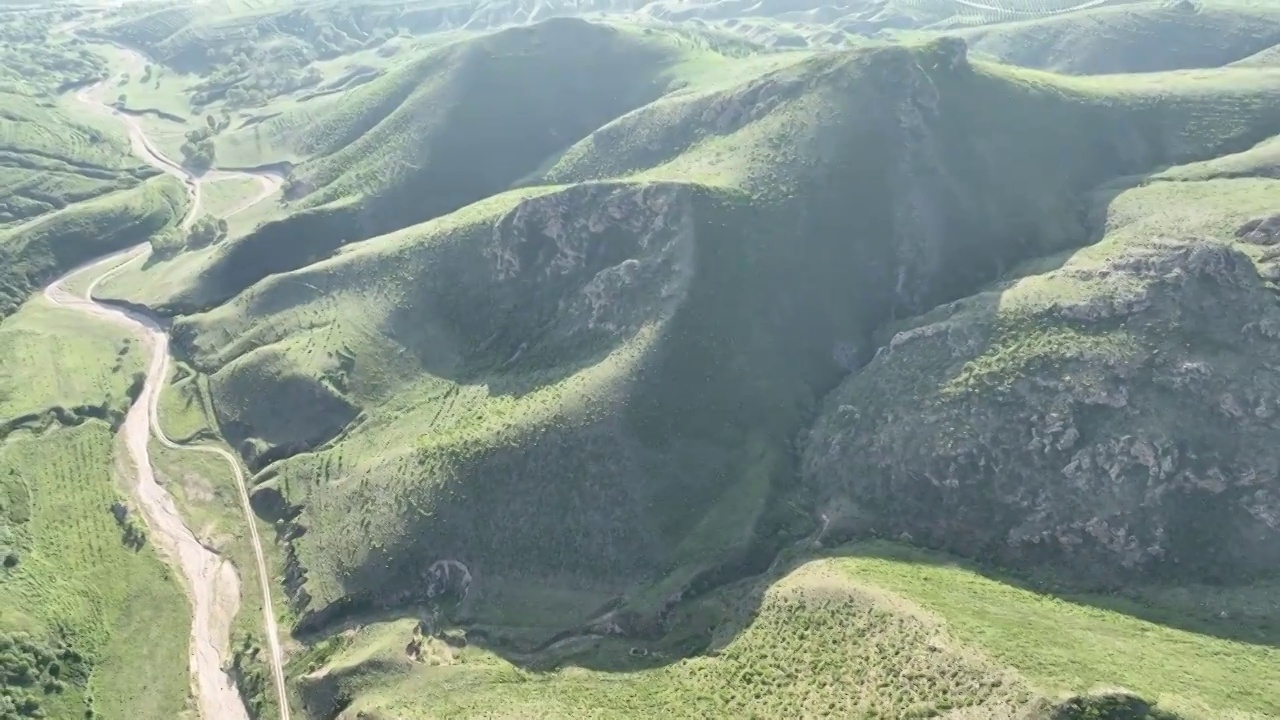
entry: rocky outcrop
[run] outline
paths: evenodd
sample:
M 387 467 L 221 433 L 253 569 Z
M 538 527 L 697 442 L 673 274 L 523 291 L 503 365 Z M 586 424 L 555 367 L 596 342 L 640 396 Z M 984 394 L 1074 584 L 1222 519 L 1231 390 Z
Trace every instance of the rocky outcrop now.
M 1280 313 L 1246 255 L 1213 240 L 1160 241 L 1114 253 L 1102 263 L 1079 262 L 940 309 L 898 333 L 866 368 L 835 392 L 804 446 L 803 477 L 818 495 L 831 540 L 862 534 L 886 534 L 975 557 L 1022 565 L 1051 561 L 1091 579 L 1127 577 L 1135 573 L 1164 573 L 1207 579 L 1236 578 L 1267 569 L 1280 559 L 1280 455 L 1275 446 L 1280 385 Z
M 1239 227 L 1234 235 L 1242 241 L 1260 245 L 1274 245 L 1280 242 L 1280 213 L 1269 217 L 1256 218 Z
M 561 317 L 567 333 L 599 333 L 628 336 L 654 317 L 654 306 L 668 306 L 682 292 L 691 270 L 693 224 L 688 192 L 678 184 L 581 186 L 564 192 L 525 200 L 495 223 L 483 253 L 495 272 L 488 280 L 499 293 L 515 287 L 530 305 Z

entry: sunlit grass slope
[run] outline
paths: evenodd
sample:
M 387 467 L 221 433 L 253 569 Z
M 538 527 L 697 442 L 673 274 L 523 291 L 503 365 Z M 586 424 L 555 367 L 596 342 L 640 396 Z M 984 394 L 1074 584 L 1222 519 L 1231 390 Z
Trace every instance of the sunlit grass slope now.
M 45 717 L 151 718 L 155 720 L 187 717 L 189 616 L 183 590 L 150 545 L 134 546 L 143 522 L 134 508 L 118 519 L 111 509 L 117 502 L 131 508 L 122 468 L 115 460 L 113 422 L 119 421 L 136 390 L 144 358 L 124 332 L 35 298 L 0 326 L 0 458 L 0 638 L 24 637 L 56 658 L 51 665 L 38 664 L 39 681 L 6 688 L 38 703 Z
M 136 186 L 155 171 L 143 168 L 131 155 L 124 139 L 73 119 L 71 115 L 46 99 L 0 92 L 0 232 L 49 214 L 75 203 L 101 196 L 112 191 Z
M 415 621 L 373 623 L 298 660 L 306 709 L 319 716 L 348 701 L 338 718 L 539 717 L 803 717 L 1084 719 L 1089 717 L 1180 718 L 1268 718 L 1280 712 L 1277 650 L 1155 624 L 1133 616 L 1122 600 L 1084 597 L 1060 600 L 985 577 L 949 558 L 885 544 L 867 544 L 841 549 L 827 556 L 795 562 L 786 572 L 733 586 L 695 602 L 684 620 L 711 633 L 707 655 L 684 659 L 665 657 L 663 647 L 601 638 L 579 640 L 574 650 L 581 655 L 613 655 L 615 666 L 607 671 L 566 668 L 537 672 L 521 669 L 481 648 L 415 632 Z M 1129 714 L 1101 715 L 1109 695 L 1115 712 L 1128 708 Z

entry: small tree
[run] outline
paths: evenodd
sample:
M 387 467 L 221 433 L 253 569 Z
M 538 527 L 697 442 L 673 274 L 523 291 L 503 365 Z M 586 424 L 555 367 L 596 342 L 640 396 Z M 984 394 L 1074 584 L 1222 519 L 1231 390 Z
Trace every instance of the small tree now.
M 188 249 L 196 249 L 208 246 L 220 241 L 226 237 L 228 229 L 227 221 L 205 214 L 194 222 L 186 238 L 185 245 Z
M 153 237 L 151 241 L 153 251 L 157 257 L 164 258 L 172 257 L 182 250 L 185 243 L 185 239 L 177 230 L 171 229 L 162 232 Z

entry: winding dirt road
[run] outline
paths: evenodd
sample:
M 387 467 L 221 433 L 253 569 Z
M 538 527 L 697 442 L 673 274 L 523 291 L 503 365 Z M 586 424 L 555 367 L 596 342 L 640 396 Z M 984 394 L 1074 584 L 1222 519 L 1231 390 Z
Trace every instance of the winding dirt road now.
M 233 473 L 254 552 L 263 600 L 263 620 L 281 720 L 290 720 L 283 662 L 267 567 L 240 462 L 230 452 L 215 446 L 178 444 L 165 435 L 158 421 L 158 401 L 171 364 L 167 333 L 157 318 L 94 301 L 92 292 L 103 280 L 150 253 L 148 243 L 96 259 L 48 285 L 44 295 L 53 303 L 123 326 L 142 340 L 150 358 L 142 391 L 127 413 L 121 432 L 137 475 L 136 494 L 155 542 L 179 567 L 192 601 L 193 617 L 189 655 L 193 684 L 202 720 L 248 720 L 247 709 L 225 670 L 232 620 L 240 602 L 240 581 L 233 564 L 202 544 L 182 519 L 171 496 L 156 481 L 147 446 L 152 435 L 166 448 L 216 454 L 226 460 Z M 181 226 L 188 229 L 201 212 L 201 182 L 229 177 L 255 178 L 262 190 L 230 213 L 246 210 L 276 192 L 283 179 L 276 174 L 216 171 L 196 177 L 158 151 L 145 135 L 137 120 L 100 102 L 94 95 L 101 84 L 77 92 L 76 97 L 97 111 L 110 113 L 126 125 L 134 153 L 147 163 L 184 181 L 191 201 Z M 85 274 L 95 277 L 81 295 L 68 290 L 68 281 Z

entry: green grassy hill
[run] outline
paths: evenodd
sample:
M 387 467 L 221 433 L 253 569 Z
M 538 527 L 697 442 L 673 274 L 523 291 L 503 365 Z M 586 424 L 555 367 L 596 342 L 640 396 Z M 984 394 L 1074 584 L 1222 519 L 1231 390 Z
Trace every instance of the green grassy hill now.
M 69 206 L 46 217 L 0 233 L 0 319 L 14 312 L 31 292 L 80 264 L 101 256 L 148 240 L 155 234 L 179 223 L 185 211 L 187 199 L 182 183 L 167 175 L 153 178 L 135 187 Z
M 184 278 L 189 286 L 162 300 L 187 310 L 219 303 L 269 274 L 293 269 L 324 258 L 343 245 L 428 220 L 502 191 L 537 169 L 545 160 L 617 116 L 658 97 L 668 87 L 664 73 L 679 63 L 713 53 L 679 41 L 677 34 L 651 33 L 573 20 L 558 20 L 527 28 L 515 28 L 451 44 L 423 55 L 327 104 L 325 112 L 287 114 L 265 124 L 266 144 L 290 155 L 260 155 L 259 162 L 302 161 L 293 168 L 286 196 L 294 199 L 290 214 L 208 253 L 177 271 L 159 264 L 140 282 L 123 278 L 113 287 L 158 285 L 149 278 Z M 228 134 L 218 141 L 232 145 L 260 132 L 257 127 Z M 234 153 L 220 148 L 219 157 Z
M 282 164 L 290 175 L 284 203 L 256 208 L 217 244 L 139 263 L 98 290 L 170 313 L 179 370 L 160 407 L 175 435 L 226 441 L 254 472 L 252 494 L 281 581 L 295 717 L 317 720 L 450 717 L 848 717 L 1052 720 L 1259 720 L 1280 715 L 1274 568 L 1280 557 L 1274 367 L 1280 71 L 1266 61 L 1280 25 L 1274 8 L 1258 2 L 878 2 L 654 3 L 635 13 L 622 3 L 288 3 L 224 0 L 192 7 L 124 6 L 93 31 L 149 51 L 154 67 L 118 86 L 195 124 L 213 118 L 214 165 Z M 27 603 L 0 603 L 0 648 L 44 667 L 35 693 L 47 707 L 146 717 L 182 713 L 171 670 L 148 695 L 115 659 L 130 651 L 131 606 L 166 602 L 144 549 L 130 591 L 92 573 L 120 553 L 101 539 L 108 424 L 123 405 L 132 354 L 24 299 L 57 270 L 171 227 L 185 208 L 176 182 L 133 172 L 135 182 L 90 193 L 0 231 L 5 308 L 0 347 L 25 361 L 0 372 L 0 405 L 19 419 L 0 457 L 10 468 L 5 542 L 20 550 L 0 589 Z M 186 512 L 231 557 L 248 557 L 228 486 L 158 454 Z M 62 110 L 29 92 L 13 127 L 72 128 L 51 136 L 16 130 L 24 157 L 124 156 L 117 139 L 90 146 Z M 270 713 L 255 616 L 235 628 L 249 704 Z M 250 182 L 208 186 L 206 210 L 233 207 Z M 73 589 L 45 585 L 39 558 L 69 566 Z M 820 29 L 839 50 L 777 50 Z M 70 663 L 79 681 L 53 682 L 52 661 Z M 52 492 L 70 476 L 96 479 L 75 493 Z M 598 11 L 626 19 L 552 18 Z M 82 518 L 71 534 L 51 514 Z
M 76 108 L 76 115 L 49 99 L 24 94 L 0 92 L 0 162 L 0 233 L 78 203 L 115 191 L 134 187 L 156 173 L 131 156 L 127 141 L 119 131 L 112 132 L 97 123 L 79 119 L 84 116 L 83 106 Z
M 1280 44 L 1278 44 L 1235 62 L 1233 65 L 1240 66 L 1251 66 L 1274 67 L 1280 64 Z
M 962 32 L 975 51 L 1012 64 L 1075 74 L 1101 74 L 1218 67 L 1247 58 L 1280 42 L 1280 7 L 1265 3 L 1218 0 L 1179 3 L 1160 1 L 1133 3 L 1014 22 L 982 26 Z
M 98 56 L 79 39 L 62 30 L 63 24 L 80 16 L 81 10 L 70 6 L 50 7 L 31 4 L 24 7 L 8 8 L 0 13 L 0 92 L 30 96 L 48 97 L 61 90 L 103 77 L 105 68 L 102 58 Z
M 333 639 L 295 662 L 305 709 L 314 716 L 339 718 L 536 717 L 825 717 L 1080 720 L 1087 718 L 1268 718 L 1277 714 L 1277 650 L 1266 642 L 1245 644 L 1159 624 L 1135 616 L 1135 607 L 1177 608 L 1178 600 L 1156 594 L 1135 602 L 1091 596 L 1056 598 L 988 578 L 951 558 L 881 543 L 867 543 L 789 562 L 761 579 L 731 586 L 690 603 L 678 624 L 708 646 L 699 657 L 682 658 L 679 647 L 604 637 L 585 637 L 539 654 L 540 670 L 527 670 L 528 658 L 515 665 L 455 632 L 425 629 L 415 621 L 378 622 Z M 614 665 L 599 671 L 557 666 L 576 654 L 612 657 Z M 1238 611 L 1242 606 L 1215 598 L 1212 605 Z
M 1093 188 L 1107 180 L 1250 147 L 1280 124 L 1274 102 L 1280 78 L 1260 71 L 1079 81 L 966 63 L 961 45 L 948 42 L 821 55 L 654 102 L 603 128 L 547 165 L 546 184 L 502 194 L 433 221 L 354 245 L 325 261 L 266 279 L 223 306 L 176 323 L 175 344 L 208 379 L 221 430 L 263 474 L 258 501 L 293 526 L 291 591 L 305 624 L 313 626 L 356 611 L 428 601 L 443 559 L 463 562 L 476 582 L 460 611 L 477 624 L 504 627 L 505 642 L 528 645 L 584 620 L 610 599 L 622 602 L 624 632 L 643 634 L 661 627 L 666 597 L 768 559 L 780 541 L 813 527 L 789 507 L 792 442 L 828 389 L 874 351 L 872 331 L 887 318 L 910 316 L 971 292 L 1019 260 L 1087 242 Z M 542 612 L 510 614 L 495 598 L 541 594 L 549 577 L 575 591 L 547 598 Z

